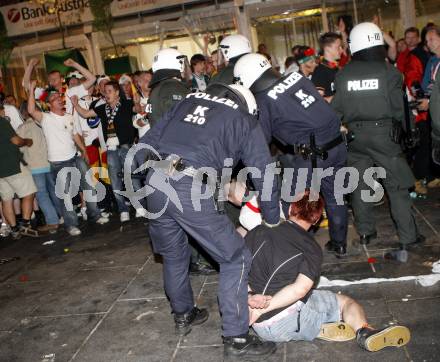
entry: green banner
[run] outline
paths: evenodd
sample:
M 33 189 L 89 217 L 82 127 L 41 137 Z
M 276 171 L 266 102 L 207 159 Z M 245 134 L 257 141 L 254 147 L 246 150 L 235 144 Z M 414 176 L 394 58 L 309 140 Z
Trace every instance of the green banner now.
M 120 75 L 126 73 L 131 73 L 135 72 L 138 68 L 137 58 L 130 56 L 124 56 L 116 58 L 110 59 L 106 59 L 104 62 L 105 74 L 112 76 L 116 75 Z
M 71 67 L 67 67 L 63 64 L 65 60 L 70 58 L 74 60 L 83 66 L 87 68 L 87 65 L 84 58 L 79 50 L 74 48 L 69 49 L 65 49 L 44 53 L 44 57 L 46 68 L 46 72 L 48 73 L 54 70 L 58 70 L 61 74 L 66 75 L 71 71 L 75 70 Z

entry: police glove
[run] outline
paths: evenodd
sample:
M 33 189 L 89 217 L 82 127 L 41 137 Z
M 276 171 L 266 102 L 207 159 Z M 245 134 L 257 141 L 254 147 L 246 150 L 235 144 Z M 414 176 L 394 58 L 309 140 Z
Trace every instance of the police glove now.
M 433 162 L 434 162 L 439 165 L 440 165 L 440 139 L 437 140 L 433 139 L 432 144 L 432 156 Z
M 393 124 L 390 133 L 390 137 L 393 142 L 397 144 L 400 144 L 402 140 L 404 135 L 404 131 L 400 121 L 394 120 L 393 119 Z

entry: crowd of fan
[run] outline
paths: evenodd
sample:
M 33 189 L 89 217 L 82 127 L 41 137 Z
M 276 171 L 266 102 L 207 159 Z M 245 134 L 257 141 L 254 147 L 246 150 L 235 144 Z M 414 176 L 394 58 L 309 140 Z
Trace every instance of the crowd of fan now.
M 62 222 L 70 235 L 80 235 L 78 217 L 100 224 L 108 223 L 110 213 L 118 211 L 121 222 L 128 222 L 130 218 L 130 206 L 125 197 L 111 190 L 123 190 L 123 182 L 120 174 L 129 148 L 149 130 L 148 113 L 149 82 L 152 76 L 151 70 L 143 70 L 113 78 L 103 75 L 96 76 L 71 59 L 65 60 L 65 65 L 75 70 L 64 76 L 58 71 L 50 72 L 40 88 L 31 79 L 31 74 L 38 61 L 31 59 L 25 73 L 22 85 L 29 96 L 27 100 L 20 103 L 11 95 L 0 94 L 0 152 L 2 156 L 0 163 L 1 237 L 10 235 L 17 240 L 21 235 L 38 236 L 43 233 L 55 233 Z M 408 98 L 420 135 L 420 144 L 409 156 L 416 178 L 415 195 L 425 196 L 430 188 L 440 187 L 440 179 L 435 178 L 430 153 L 431 140 L 430 129 L 429 98 L 430 86 L 440 65 L 440 29 L 429 23 L 421 32 L 413 27 L 406 30 L 404 38 L 395 41 L 392 34 L 384 33 L 387 50 L 388 61 L 393 64 L 402 72 Z M 352 26 L 350 17 L 340 17 L 337 32 L 324 33 L 319 39 L 319 56 L 313 48 L 306 45 L 296 45 L 291 50 L 292 54 L 285 59 L 283 75 L 298 71 L 311 80 L 325 99 L 330 102 L 335 93 L 334 84 L 336 74 L 350 59 L 347 38 Z M 93 189 L 93 185 L 84 181 L 86 172 L 92 167 L 102 167 L 93 173 L 107 189 L 106 198 L 99 203 L 87 202 L 82 196 L 83 192 L 72 198 L 74 207 L 72 211 L 57 195 L 55 181 L 62 168 L 71 166 L 76 167 L 82 175 L 81 191 Z M 224 66 L 220 52 L 214 51 L 209 56 L 207 51 L 203 54 L 196 54 L 191 57 L 183 77 L 188 87 L 195 92 L 205 90 L 210 80 Z M 260 44 L 257 51 L 269 58 L 275 70 L 280 71 L 276 58 L 269 54 L 266 45 Z M 146 217 L 145 210 L 141 207 L 133 211 L 136 217 Z M 206 51 L 208 37 L 205 37 Z

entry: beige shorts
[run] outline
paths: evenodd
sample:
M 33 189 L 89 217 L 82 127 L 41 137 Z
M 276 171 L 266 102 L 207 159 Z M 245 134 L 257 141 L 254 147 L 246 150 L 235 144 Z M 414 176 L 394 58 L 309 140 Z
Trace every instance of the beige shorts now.
M 18 174 L 2 178 L 0 178 L 0 196 L 1 200 L 6 201 L 13 199 L 15 194 L 20 198 L 27 196 L 33 193 L 36 193 L 37 189 L 33 180 L 33 178 L 28 168 L 20 164 L 21 172 Z

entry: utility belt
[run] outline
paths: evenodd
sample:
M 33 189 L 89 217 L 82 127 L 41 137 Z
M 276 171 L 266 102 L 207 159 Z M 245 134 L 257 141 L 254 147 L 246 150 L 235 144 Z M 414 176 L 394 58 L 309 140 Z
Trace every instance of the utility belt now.
M 177 174 L 181 174 L 197 180 L 213 189 L 213 196 L 216 210 L 222 214 L 225 212 L 225 207 L 223 198 L 220 198 L 221 182 L 221 177 L 212 177 L 206 172 L 201 171 L 192 166 L 186 164 L 180 156 L 176 155 L 161 155 L 162 160 L 147 160 L 147 168 L 152 168 L 155 170 L 159 170 L 169 177 L 172 177 Z
M 316 168 L 317 158 L 324 160 L 328 159 L 328 151 L 336 147 L 342 143 L 347 143 L 350 141 L 345 133 L 342 133 L 334 139 L 329 142 L 319 146 L 316 143 L 315 136 L 312 132 L 310 135 L 310 144 L 302 144 L 290 145 L 287 147 L 290 152 L 296 155 L 300 155 L 305 159 L 303 160 L 311 159 L 313 168 Z
M 393 126 L 393 120 L 391 119 L 383 119 L 385 120 L 369 121 L 357 121 L 351 122 L 346 125 L 349 130 L 353 130 L 363 128 L 372 128 L 389 127 Z

